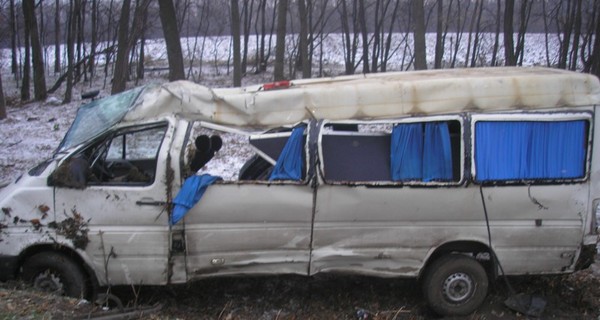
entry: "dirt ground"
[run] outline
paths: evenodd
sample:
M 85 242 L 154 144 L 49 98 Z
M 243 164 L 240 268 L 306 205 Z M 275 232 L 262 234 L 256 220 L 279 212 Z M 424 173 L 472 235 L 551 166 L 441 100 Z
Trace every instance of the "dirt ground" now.
M 117 307 L 106 308 L 80 300 L 54 296 L 32 291 L 19 282 L 0 283 L 0 319 L 92 319 L 100 317 L 111 319 L 282 319 L 440 319 L 427 308 L 422 298 L 418 283 L 413 280 L 389 279 L 340 275 L 311 277 L 289 276 L 209 279 L 189 284 L 164 287 L 115 287 L 110 291 L 120 297 L 125 307 L 123 311 Z M 546 276 L 512 277 L 509 281 L 515 292 L 530 294 L 544 299 L 546 306 L 540 319 L 598 319 L 600 315 L 600 265 L 594 264 L 590 268 L 570 275 Z M 504 281 L 500 280 L 493 285 L 485 302 L 473 315 L 456 319 L 527 319 L 527 317 L 504 307 L 504 300 L 510 295 Z M 135 306 L 146 308 L 144 313 L 136 312 Z

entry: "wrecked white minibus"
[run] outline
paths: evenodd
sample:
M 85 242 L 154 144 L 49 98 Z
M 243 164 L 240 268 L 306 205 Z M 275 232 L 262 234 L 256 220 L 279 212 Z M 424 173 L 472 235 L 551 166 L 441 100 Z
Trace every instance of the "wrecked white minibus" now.
M 472 313 L 485 299 L 489 282 L 502 272 L 507 275 L 568 273 L 590 264 L 597 243 L 596 216 L 600 194 L 600 131 L 594 129 L 600 121 L 600 84 L 595 76 L 545 68 L 481 68 L 374 74 L 281 82 L 243 88 L 211 89 L 184 81 L 140 88 L 85 104 L 54 155 L 25 174 L 1 192 L 0 275 L 3 279 L 21 277 L 38 287 L 74 296 L 90 295 L 98 286 L 170 284 L 223 275 L 313 274 L 332 272 L 419 279 L 427 302 L 438 314 L 457 315 Z

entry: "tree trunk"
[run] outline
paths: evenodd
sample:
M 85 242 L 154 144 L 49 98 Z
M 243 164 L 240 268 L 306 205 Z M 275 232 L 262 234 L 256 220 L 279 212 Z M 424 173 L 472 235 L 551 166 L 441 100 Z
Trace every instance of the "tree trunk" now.
M 582 0 L 576 0 L 576 6 L 574 19 L 573 24 L 573 30 L 574 32 L 573 37 L 573 41 L 571 51 L 569 69 L 574 71 L 577 67 L 578 56 L 579 50 L 579 43 L 581 35 L 582 19 Z
M 167 52 L 169 64 L 169 80 L 172 81 L 183 79 L 185 79 L 182 50 L 181 47 L 179 31 L 177 25 L 177 19 L 174 5 L 172 0 L 159 0 L 159 12 L 164 36 L 167 48 Z
M 440 69 L 442 65 L 442 61 L 443 57 L 444 49 L 442 41 L 443 29 L 444 22 L 443 15 L 443 0 L 437 0 L 437 13 L 436 36 L 435 54 L 434 63 L 434 69 Z
M 369 45 L 367 25 L 366 23 L 365 0 L 358 0 L 358 23 L 359 23 L 362 42 L 362 55 L 363 69 L 363 73 L 370 73 L 369 58 Z
M 10 26 L 11 32 L 11 72 L 16 76 L 17 82 L 19 78 L 18 76 L 19 74 L 19 67 L 17 58 L 19 54 L 18 53 L 17 38 L 18 32 L 16 15 L 15 10 L 15 4 L 14 0 L 10 0 L 10 16 L 11 14 L 10 20 L 11 28 Z
M 24 19 L 26 24 L 31 42 L 31 48 L 33 67 L 34 95 L 35 101 L 41 101 L 45 100 L 47 96 L 45 78 L 45 74 L 43 56 L 43 49 L 41 45 L 38 31 L 37 20 L 35 13 L 35 7 L 34 0 L 24 0 L 22 4 L 23 6 Z
M 594 29 L 595 35 L 591 53 L 590 52 L 589 63 L 585 65 L 584 71 L 594 74 L 598 77 L 600 77 L 600 37 L 597 35 L 600 35 L 600 5 L 594 2 L 594 9 L 593 16 L 595 16 L 595 27 Z
M 63 98 L 63 103 L 70 103 L 72 99 L 72 91 L 74 83 L 74 43 L 74 39 L 76 32 L 77 27 L 75 22 L 76 18 L 76 12 L 79 11 L 79 0 L 70 0 L 69 13 L 67 24 L 67 81 L 64 99 Z
M 423 70 L 427 69 L 426 53 L 425 32 L 424 9 L 424 0 L 413 0 L 413 21 L 414 43 L 414 47 L 415 63 L 414 61 L 415 70 Z
M 257 63 L 258 63 L 257 67 L 257 71 L 259 70 L 262 72 L 266 71 L 267 62 L 265 60 L 265 49 L 266 27 L 266 0 L 261 0 L 260 14 L 261 18 L 261 25 L 260 42 L 259 57 Z
M 30 32 L 28 24 L 25 24 L 24 29 L 24 58 L 22 62 L 23 73 L 21 91 L 21 100 L 26 101 L 30 100 L 31 96 L 30 95 L 30 77 L 31 69 L 30 60 L 31 62 L 30 53 Z
M 0 119 L 4 119 L 7 117 L 6 108 L 5 96 L 4 95 L 2 80 L 1 73 L 0 76 Z
M 513 36 L 514 30 L 513 26 L 514 4 L 514 0 L 505 0 L 504 23 L 504 36 L 505 66 L 515 66 L 517 63 L 514 46 Z
M 286 20 L 287 12 L 288 0 L 279 0 L 277 15 L 276 47 L 275 61 L 274 72 L 274 80 L 279 81 L 284 79 L 284 70 L 285 48 L 286 26 L 287 25 Z
M 86 8 L 87 0 L 80 0 L 80 7 L 76 15 L 77 32 L 76 35 L 76 60 L 80 62 L 85 55 L 85 46 L 84 31 Z M 86 68 L 84 64 L 75 66 L 74 76 L 76 74 L 75 83 L 79 82 L 80 78 L 80 75 L 84 74 L 84 80 L 87 80 Z M 80 71 L 83 67 L 83 72 Z
M 241 65 L 241 74 L 244 75 L 247 73 L 247 68 L 249 45 L 249 39 L 250 35 L 253 16 L 254 0 L 244 1 L 244 21 L 243 28 L 244 32 L 243 37 L 244 40 L 243 45 Z
M 502 5 L 502 1 L 500 0 L 496 0 L 497 8 L 497 14 L 495 34 L 494 39 L 494 43 L 492 53 L 491 66 L 495 66 L 498 64 L 497 61 L 497 57 L 499 46 L 499 38 L 501 26 L 501 19 L 499 18 L 501 15 Z
M 230 11 L 231 19 L 231 30 L 233 41 L 233 87 L 241 87 L 241 55 L 240 22 L 239 5 L 238 0 L 231 0 L 231 7 Z
M 55 56 L 54 63 L 54 73 L 61 73 L 61 43 L 60 20 L 60 0 L 55 0 L 55 9 L 54 26 L 55 30 L 54 35 L 55 48 L 54 52 Z
M 129 24 L 130 8 L 131 0 L 123 0 L 123 2 L 119 22 L 117 55 L 114 70 L 113 81 L 111 90 L 111 94 L 115 94 L 124 91 L 126 88 L 127 73 L 128 65 L 128 50 Z
M 517 59 L 517 63 L 520 67 L 522 65 L 524 56 L 525 38 L 531 13 L 532 7 L 532 0 L 521 0 L 520 17 L 519 28 L 518 32 L 517 43 L 515 51 L 515 58 Z
M 91 46 L 90 50 L 91 54 L 88 65 L 89 72 L 90 74 L 90 78 L 93 80 L 95 72 L 95 53 L 97 49 L 98 41 L 98 0 L 92 0 L 91 21 L 92 25 L 91 36 Z
M 308 42 L 308 29 L 309 27 L 307 10 L 305 0 L 297 0 L 298 6 L 299 15 L 300 23 L 299 46 L 299 58 L 302 69 L 302 78 L 310 78 L 311 76 L 310 68 L 311 60 L 309 57 Z

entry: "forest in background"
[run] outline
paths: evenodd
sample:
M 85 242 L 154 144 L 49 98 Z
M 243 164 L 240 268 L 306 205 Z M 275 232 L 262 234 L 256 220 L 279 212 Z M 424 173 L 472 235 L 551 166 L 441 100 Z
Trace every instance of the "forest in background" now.
M 544 65 L 600 75 L 600 39 L 596 36 L 600 31 L 600 2 L 592 0 L 290 0 L 24 0 L 0 0 L 0 43 L 5 48 L 1 57 L 4 79 L 0 78 L 0 119 L 6 117 L 3 81 L 13 81 L 21 93 L 17 103 L 43 100 L 60 89 L 65 104 L 72 100 L 74 85 L 102 79 L 110 84 L 112 94 L 125 90 L 128 82 L 143 79 L 148 68 L 147 45 L 153 39 L 164 39 L 169 80 L 188 79 L 198 81 L 192 70 L 202 66 L 204 46 L 208 37 L 229 36 L 227 66 L 235 86 L 240 86 L 243 77 L 249 73 L 270 73 L 274 81 L 300 77 L 323 76 L 323 56 L 325 41 L 332 33 L 343 53 L 343 74 L 382 72 L 396 70 L 490 66 L 521 66 L 527 54 L 526 35 L 533 32 L 543 34 L 546 55 Z M 435 55 L 426 55 L 425 33 L 435 34 Z M 390 59 L 401 54 L 403 62 L 400 67 L 390 68 Z M 185 40 L 186 50 L 182 50 L 182 36 Z M 484 35 L 493 40 L 483 42 Z M 486 59 L 480 54 L 485 50 Z

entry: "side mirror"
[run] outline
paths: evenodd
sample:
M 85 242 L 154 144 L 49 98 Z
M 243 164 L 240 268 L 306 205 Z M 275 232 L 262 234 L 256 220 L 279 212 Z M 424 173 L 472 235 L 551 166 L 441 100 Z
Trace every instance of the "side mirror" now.
M 87 186 L 87 178 L 89 171 L 89 162 L 80 156 L 76 156 L 63 162 L 48 178 L 48 185 L 53 186 L 70 188 L 83 189 Z

